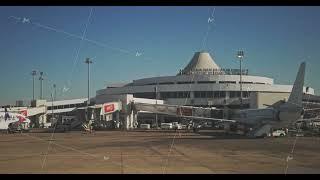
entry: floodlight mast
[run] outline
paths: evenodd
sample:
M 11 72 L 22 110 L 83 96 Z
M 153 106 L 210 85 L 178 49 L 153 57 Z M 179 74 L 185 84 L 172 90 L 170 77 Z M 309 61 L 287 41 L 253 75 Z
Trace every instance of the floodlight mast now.
M 40 84 L 40 99 L 44 98 L 43 97 L 43 79 L 44 81 L 43 76 L 43 72 L 40 72 L 40 78 L 39 76 Z
M 239 59 L 240 65 L 240 107 L 241 109 L 243 105 L 242 86 L 242 61 L 244 57 L 244 52 L 241 50 L 240 49 L 237 53 L 237 58 Z
M 52 117 L 51 120 L 52 118 L 51 124 L 54 119 L 54 102 L 56 99 L 56 84 L 53 84 L 53 90 L 55 90 L 51 93 L 52 105 Z
M 32 100 L 34 100 L 34 85 L 35 83 L 34 82 L 36 74 L 37 76 L 37 71 L 35 70 L 34 69 L 31 73 L 31 74 L 33 78 L 33 95 Z
M 93 61 L 88 58 L 86 58 L 85 63 L 88 64 L 88 88 L 87 86 L 88 90 L 87 94 L 88 92 L 87 97 L 88 97 L 87 104 L 87 116 L 89 115 L 88 111 L 88 107 L 90 103 L 90 96 L 89 98 L 90 94 L 90 64 L 94 63 L 92 62 Z M 90 119 L 89 118 L 89 117 L 86 118 Z
M 156 84 L 155 89 L 155 94 L 156 106 L 157 108 L 157 98 L 158 88 Z M 159 114 L 155 113 L 155 118 L 156 128 L 158 128 L 158 115 Z
M 53 99 L 56 100 L 56 84 L 53 84 L 54 92 L 54 94 Z
M 51 120 L 52 120 L 51 123 L 52 124 L 54 120 L 54 98 L 53 93 L 51 93 L 52 105 L 51 110 L 52 108 L 52 113 L 51 117 L 52 115 Z

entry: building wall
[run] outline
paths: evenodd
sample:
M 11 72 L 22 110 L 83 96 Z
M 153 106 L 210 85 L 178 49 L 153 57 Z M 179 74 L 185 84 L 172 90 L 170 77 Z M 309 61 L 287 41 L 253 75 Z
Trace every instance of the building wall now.
M 42 106 L 46 106 L 47 101 L 45 100 L 32 100 L 31 103 L 31 107 L 37 107 Z
M 141 103 L 156 104 L 164 104 L 164 101 L 162 100 L 149 99 L 143 98 L 133 98 L 133 101 L 136 103 Z
M 160 92 L 167 92 L 188 91 L 239 91 L 241 85 L 237 84 L 173 84 L 171 85 L 157 85 L 157 91 Z M 99 90 L 96 92 L 97 96 L 101 95 L 124 94 L 129 94 L 146 92 L 155 93 L 155 85 L 145 85 L 143 86 L 128 86 L 116 88 L 110 88 Z M 271 85 L 263 84 L 243 84 L 242 89 L 243 87 L 243 91 L 256 92 L 291 92 L 292 86 L 293 85 L 279 85 L 275 84 Z M 306 92 L 306 87 L 304 87 L 304 92 L 307 93 L 313 92 L 311 87 L 310 89 L 309 87 L 309 92 Z
M 128 99 L 133 99 L 133 95 L 126 95 L 124 92 L 123 95 L 116 94 L 114 95 L 105 95 L 107 94 L 96 95 L 95 102 L 96 100 L 96 104 L 103 104 L 109 102 L 115 102 L 120 101 L 122 100 L 126 102 L 130 100 Z
M 169 76 L 157 77 L 147 78 L 135 80 L 133 81 L 133 85 L 144 85 L 152 83 L 160 83 L 171 82 L 175 83 L 191 81 L 196 81 L 194 82 L 203 81 L 217 81 L 215 82 L 224 81 L 234 81 L 239 84 L 240 79 L 239 75 L 180 75 L 178 76 Z M 265 77 L 257 76 L 244 75 L 243 77 L 242 75 L 242 81 L 245 82 L 262 83 L 269 84 L 273 84 L 273 79 Z
M 24 101 L 22 100 L 17 100 L 16 103 L 16 107 L 23 107 L 24 105 Z
M 55 106 L 60 106 L 73 104 L 77 104 L 86 103 L 87 99 L 88 98 L 83 98 L 79 99 L 72 99 L 66 100 L 52 101 L 54 102 L 50 101 L 46 102 L 46 106 L 47 106 L 51 107 L 52 105 Z
M 238 92 L 240 88 L 239 84 L 173 84 L 171 85 L 157 85 L 157 93 L 163 94 L 172 92 L 176 93 L 185 92 L 190 93 L 190 96 L 186 97 L 167 97 L 157 96 L 164 100 L 169 104 L 184 105 L 208 106 L 235 105 L 240 104 L 239 97 L 231 97 L 231 92 Z M 271 101 L 264 104 L 273 104 L 277 100 L 282 99 L 287 97 L 291 91 L 293 85 L 263 84 L 243 84 L 243 91 L 244 104 L 246 104 L 253 108 L 262 107 L 266 107 L 262 105 L 264 103 L 253 103 L 255 102 L 254 98 L 251 103 L 249 99 L 244 94 L 246 94 L 258 92 L 262 93 L 257 100 L 267 101 Z M 104 89 L 97 91 L 96 100 L 98 104 L 102 99 L 109 98 L 112 96 L 122 94 L 134 94 L 135 97 L 148 98 L 156 98 L 148 96 L 155 96 L 155 85 L 145 85 L 143 86 L 128 86 L 116 88 L 111 88 Z M 196 97 L 195 94 L 197 92 L 215 92 L 210 94 L 212 95 L 216 92 L 225 92 L 225 97 L 216 97 L 214 94 L 214 97 Z M 312 88 L 308 88 L 309 92 L 313 93 Z M 267 97 L 271 92 L 274 96 Z M 304 91 L 306 94 L 306 87 L 304 87 Z M 253 93 L 253 97 L 255 96 Z

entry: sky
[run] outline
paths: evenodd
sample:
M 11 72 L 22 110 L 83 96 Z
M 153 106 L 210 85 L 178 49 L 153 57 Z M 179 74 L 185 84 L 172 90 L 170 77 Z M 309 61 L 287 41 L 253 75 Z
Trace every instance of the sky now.
M 293 84 L 300 63 L 305 60 L 307 64 L 305 86 L 312 86 L 318 96 L 320 89 L 319 77 L 320 57 L 319 51 L 320 43 L 320 7 L 301 7 L 243 6 L 182 6 L 178 7 L 170 6 L 157 7 L 153 6 L 103 6 L 99 7 L 83 6 L 68 7 L 58 6 L 45 6 L 5 7 L 1 6 L 0 11 L 0 74 L 0 105 L 15 104 L 16 99 L 28 101 L 32 99 L 32 81 L 31 70 L 44 71 L 43 92 L 44 98 L 49 99 L 53 89 L 53 84 L 56 84 L 57 99 L 83 98 L 87 96 L 87 66 L 84 62 L 87 57 L 92 59 L 93 63 L 90 67 L 90 95 L 95 96 L 96 91 L 111 83 L 126 83 L 136 79 L 149 77 L 173 75 L 177 74 L 179 69 L 184 68 L 191 59 L 195 52 L 204 50 L 209 52 L 219 66 L 223 68 L 239 68 L 235 53 L 240 49 L 244 50 L 245 56 L 242 67 L 249 69 L 250 74 L 274 78 L 274 84 Z M 39 76 L 35 78 L 35 97 L 39 99 L 40 87 Z

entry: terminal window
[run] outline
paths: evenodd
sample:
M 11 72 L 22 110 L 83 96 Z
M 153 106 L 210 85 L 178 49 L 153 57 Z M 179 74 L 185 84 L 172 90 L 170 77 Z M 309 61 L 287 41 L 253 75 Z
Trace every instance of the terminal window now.
M 214 94 L 214 98 L 225 98 L 226 96 L 226 92 L 224 91 L 215 91 Z
M 194 94 L 195 99 L 196 98 L 200 98 L 200 92 L 199 91 L 195 91 Z
M 232 84 L 236 84 L 236 81 L 219 81 L 220 84 L 227 84 L 231 83 Z
M 211 83 L 212 84 L 216 83 L 216 81 L 198 81 L 198 84 L 207 84 Z
M 244 91 L 243 93 L 242 91 L 242 96 L 246 98 L 250 96 L 250 92 L 246 91 Z
M 214 96 L 214 92 L 212 91 L 195 91 L 194 93 L 194 97 L 197 98 L 213 98 Z
M 232 98 L 241 97 L 241 94 L 240 93 L 242 92 L 238 91 L 230 91 L 229 93 L 229 97 Z M 243 91 L 242 93 L 242 97 L 246 98 L 249 97 L 250 93 L 247 91 Z
M 194 81 L 189 82 L 187 81 L 185 82 L 177 82 L 177 84 L 194 84 Z
M 160 82 L 159 85 L 165 85 L 174 84 L 174 82 Z
M 213 98 L 213 91 L 207 91 L 207 98 Z
M 238 97 L 237 96 L 237 95 L 236 91 L 230 91 L 229 93 L 229 97 L 232 98 Z

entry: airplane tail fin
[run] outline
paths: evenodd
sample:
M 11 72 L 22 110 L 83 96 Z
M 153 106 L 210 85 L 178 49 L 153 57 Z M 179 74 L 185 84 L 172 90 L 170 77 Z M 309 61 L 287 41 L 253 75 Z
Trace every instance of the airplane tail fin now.
M 300 65 L 299 70 L 296 77 L 291 93 L 287 102 L 287 103 L 291 105 L 295 105 L 299 107 L 302 107 L 302 102 L 303 90 L 304 82 L 305 70 L 306 62 L 302 62 Z

